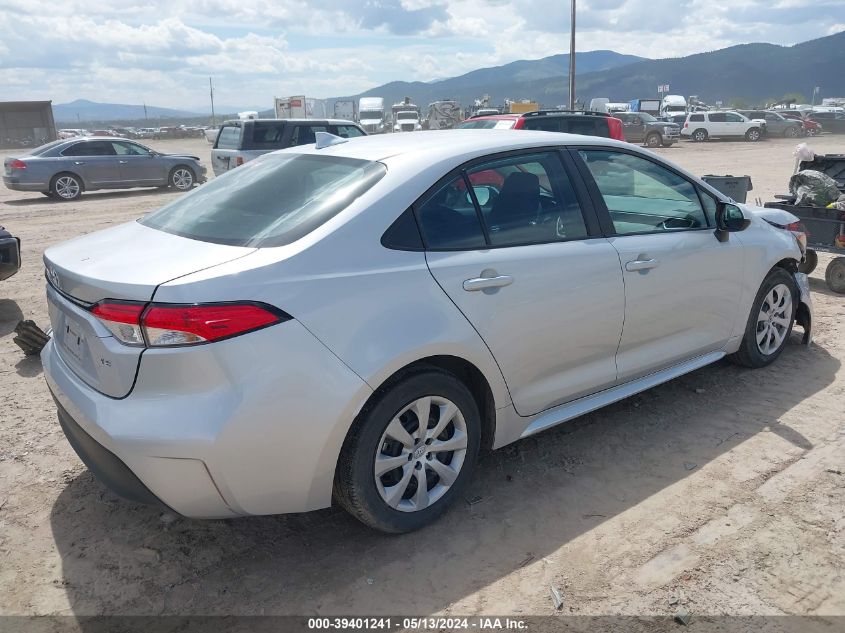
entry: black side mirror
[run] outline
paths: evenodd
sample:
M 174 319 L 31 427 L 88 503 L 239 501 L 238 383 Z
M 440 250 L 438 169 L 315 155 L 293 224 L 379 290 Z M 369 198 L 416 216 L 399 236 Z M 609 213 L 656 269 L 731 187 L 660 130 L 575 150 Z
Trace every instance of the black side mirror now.
M 751 222 L 749 219 L 745 218 L 742 212 L 737 206 L 720 201 L 717 204 L 715 221 L 716 225 L 715 235 L 720 242 L 727 241 L 729 233 L 741 231 L 747 228 Z

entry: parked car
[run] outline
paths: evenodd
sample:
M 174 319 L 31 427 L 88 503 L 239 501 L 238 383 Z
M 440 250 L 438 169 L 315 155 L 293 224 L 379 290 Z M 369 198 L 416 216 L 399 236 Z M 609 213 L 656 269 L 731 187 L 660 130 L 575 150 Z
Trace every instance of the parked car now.
M 808 117 L 813 121 L 817 122 L 823 126 L 824 131 L 836 134 L 841 134 L 845 133 L 845 114 L 837 112 L 809 112 Z
M 802 122 L 797 121 L 783 117 L 781 114 L 763 110 L 737 110 L 738 113 L 751 120 L 761 120 L 765 122 L 765 133 L 771 137 L 785 137 L 794 138 L 800 136 L 804 133 Z
M 679 127 L 679 133 L 680 129 L 686 121 L 687 117 L 686 113 L 682 114 L 674 114 L 666 115 L 659 117 L 659 120 L 671 123 L 676 123 Z
M 54 141 L 36 148 L 27 153 L 8 157 L 4 161 L 3 183 L 11 190 L 40 192 L 61 201 L 77 200 L 84 191 L 141 187 L 171 187 L 185 192 L 206 179 L 206 170 L 198 157 L 179 154 L 163 154 L 131 140 L 108 137 L 85 137 Z
M 650 147 L 669 147 L 678 141 L 680 136 L 680 125 L 659 120 L 647 112 L 630 112 L 614 115 L 623 122 L 623 130 L 626 140 L 633 143 L 640 143 Z
M 0 226 L 0 281 L 7 279 L 13 275 L 19 270 L 21 265 L 20 244 L 20 238 L 12 236 L 4 227 Z
M 787 119 L 800 122 L 803 128 L 805 136 L 816 136 L 822 133 L 823 128 L 821 124 L 807 117 L 803 112 L 796 110 L 778 110 L 777 113 Z
M 351 121 L 328 119 L 249 119 L 247 120 L 230 120 L 222 123 L 215 139 L 211 155 L 212 168 L 216 176 L 220 175 L 266 153 L 289 147 L 316 143 L 316 132 L 327 132 L 343 138 L 350 138 L 366 135 L 362 127 Z
M 226 517 L 308 511 L 338 503 L 367 525 L 390 533 L 414 530 L 436 518 L 467 489 L 480 450 L 503 446 L 728 356 L 746 367 L 768 366 L 784 351 L 796 318 L 811 339 L 810 287 L 796 268 L 802 257 L 800 241 L 681 169 L 635 146 L 602 138 L 543 133 L 455 130 L 343 139 L 268 153 L 138 220 L 52 246 L 45 253 L 48 304 L 54 336 L 41 353 L 45 376 L 57 404 L 60 423 L 74 449 L 96 476 L 128 499 L 162 503 L 188 517 Z
M 609 138 L 625 141 L 621 120 L 605 113 L 587 111 L 542 110 L 516 114 L 480 115 L 471 117 L 458 125 L 455 129 L 512 129 L 559 132 Z
M 761 123 L 753 121 L 734 111 L 709 111 L 688 114 L 686 121 L 681 129 L 681 136 L 690 137 L 693 141 L 702 142 L 714 138 L 743 138 L 747 141 L 754 142 L 759 141 L 763 134 Z

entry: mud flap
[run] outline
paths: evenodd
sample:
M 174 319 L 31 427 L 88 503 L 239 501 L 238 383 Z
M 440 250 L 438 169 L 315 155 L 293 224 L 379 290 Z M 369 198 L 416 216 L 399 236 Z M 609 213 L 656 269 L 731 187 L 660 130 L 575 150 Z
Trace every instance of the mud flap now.
M 803 344 L 809 346 L 812 342 L 812 307 L 808 277 L 805 273 L 795 272 L 794 276 L 800 291 L 800 300 L 796 310 L 796 321 L 804 330 Z

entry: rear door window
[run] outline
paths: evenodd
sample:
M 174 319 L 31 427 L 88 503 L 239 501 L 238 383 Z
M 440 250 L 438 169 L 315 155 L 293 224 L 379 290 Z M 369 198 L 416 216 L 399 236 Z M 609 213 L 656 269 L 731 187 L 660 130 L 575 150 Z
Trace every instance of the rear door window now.
M 712 113 L 708 115 L 710 122 L 727 122 L 726 113 Z
M 559 118 L 527 118 L 524 122 L 523 129 L 556 132 L 561 132 L 561 123 Z M 563 131 L 567 131 L 565 128 Z
M 336 130 L 335 134 L 340 137 L 345 138 L 352 138 L 366 135 L 360 129 L 355 126 L 347 125 L 340 125 L 336 126 Z
M 295 125 L 291 139 L 291 145 L 296 146 L 316 143 L 316 132 L 328 132 L 328 127 L 325 125 Z
M 217 138 L 215 148 L 220 149 L 240 149 L 241 128 L 239 126 L 223 126 L 220 130 Z
M 702 114 L 692 114 L 690 115 L 689 116 L 689 121 L 692 122 L 704 122 L 704 115 Z
M 417 213 L 427 249 L 436 250 L 452 250 L 457 249 L 472 250 L 484 248 L 486 244 L 484 235 L 472 197 L 467 187 L 466 181 L 462 174 L 441 187 L 417 208 Z
M 104 141 L 85 141 L 76 144 L 68 148 L 62 152 L 62 156 L 109 156 L 116 154 L 110 142 Z
M 286 125 L 284 122 L 270 121 L 255 121 L 252 125 L 252 131 L 251 136 L 252 146 L 256 149 L 280 149 L 285 147 L 284 141 L 284 137 Z
M 289 244 L 306 235 L 339 213 L 376 184 L 386 174 L 386 167 L 381 163 L 337 156 L 292 154 L 266 154 L 180 197 L 173 202 L 139 220 L 143 225 L 187 238 L 219 244 L 249 247 L 271 247 Z

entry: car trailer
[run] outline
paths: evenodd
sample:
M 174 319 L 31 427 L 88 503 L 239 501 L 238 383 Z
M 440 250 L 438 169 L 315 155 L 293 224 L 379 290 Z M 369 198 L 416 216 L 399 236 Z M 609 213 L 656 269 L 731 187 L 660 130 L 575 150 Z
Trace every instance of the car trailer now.
M 799 218 L 801 227 L 807 236 L 807 244 L 806 261 L 800 266 L 801 271 L 808 274 L 814 270 L 818 262 L 817 252 L 826 252 L 840 255 L 832 260 L 825 271 L 825 279 L 828 286 L 834 292 L 845 294 L 845 211 L 834 207 L 800 206 L 793 204 L 794 198 L 787 196 L 775 196 L 780 201 L 765 203 L 764 207 L 782 209 L 788 211 Z M 819 155 L 812 161 L 803 161 L 800 165 L 800 170 L 810 169 L 823 172 L 835 180 L 840 191 L 845 192 L 845 155 Z

